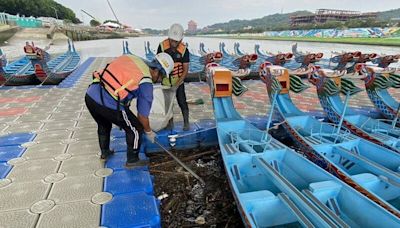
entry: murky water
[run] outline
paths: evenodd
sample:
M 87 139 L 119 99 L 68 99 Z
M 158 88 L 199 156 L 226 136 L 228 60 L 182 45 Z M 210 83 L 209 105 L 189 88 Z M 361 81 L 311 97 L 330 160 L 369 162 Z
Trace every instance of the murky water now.
M 153 50 L 157 48 L 158 44 L 166 37 L 136 37 L 138 38 L 87 41 L 75 42 L 76 49 L 81 53 L 83 60 L 89 57 L 108 57 L 117 56 L 122 53 L 122 41 L 128 39 L 130 50 L 140 56 L 144 56 L 144 42 L 149 41 Z M 183 40 L 189 44 L 189 49 L 194 53 L 198 53 L 199 45 L 200 42 L 204 42 L 206 49 L 211 51 L 218 50 L 218 44 L 222 41 L 226 43 L 226 48 L 229 52 L 233 52 L 233 42 L 240 42 L 240 49 L 249 53 L 254 52 L 254 44 L 260 44 L 261 50 L 276 53 L 279 51 L 284 52 L 290 52 L 291 50 L 292 41 L 279 41 L 257 40 L 241 40 L 214 38 L 194 37 L 187 37 Z M 400 47 L 373 46 L 369 45 L 338 44 L 322 43 L 298 42 L 298 48 L 302 51 L 323 52 L 326 57 L 330 57 L 332 51 L 359 51 L 369 53 L 373 52 L 379 54 L 400 54 Z M 13 59 L 23 54 L 23 50 L 22 48 L 25 41 L 19 40 L 21 41 L 11 43 L 2 47 L 9 58 Z M 50 53 L 60 53 L 66 50 L 66 45 L 62 42 L 56 42 L 49 50 Z M 41 40 L 36 42 L 38 46 L 42 45 L 43 46 L 50 41 Z

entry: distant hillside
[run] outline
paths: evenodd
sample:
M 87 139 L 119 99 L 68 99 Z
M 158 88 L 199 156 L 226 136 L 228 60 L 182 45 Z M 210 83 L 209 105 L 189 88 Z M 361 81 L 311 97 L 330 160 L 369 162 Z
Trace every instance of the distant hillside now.
M 295 11 L 297 12 L 282 14 L 275 14 L 266 16 L 261 18 L 249 20 L 232 20 L 228 22 L 224 23 L 219 23 L 208 26 L 204 29 L 206 33 L 210 33 L 249 32 L 277 31 L 291 29 L 289 24 L 291 16 L 304 15 L 311 15 L 314 13 L 307 11 Z M 388 11 L 378 12 L 378 20 L 369 19 L 365 21 L 357 20 L 353 20 L 346 22 L 339 22 L 331 21 L 324 24 L 314 25 L 316 24 L 305 25 L 301 27 L 297 27 L 297 29 L 327 28 L 347 27 L 350 28 L 356 27 L 377 26 L 377 27 L 386 26 L 387 22 L 389 22 L 391 18 L 400 18 L 400 9 L 394 9 Z
M 0 0 L 0 12 L 4 12 L 15 15 L 17 14 L 21 15 L 39 17 L 56 17 L 54 7 L 57 11 L 57 15 L 59 19 L 66 19 L 71 21 L 75 23 L 81 22 L 76 17 L 75 13 L 70 9 L 58 3 L 53 0 Z
M 311 15 L 312 13 L 308 11 L 295 11 L 297 12 L 282 14 L 276 14 L 265 16 L 261 18 L 249 20 L 232 20 L 228 22 L 224 23 L 218 23 L 207 27 L 210 31 L 221 30 L 228 31 L 237 30 L 241 30 L 246 27 L 252 26 L 246 29 L 259 29 L 264 31 L 267 30 L 279 30 L 289 28 L 289 20 L 290 16 L 301 15 Z
M 400 7 L 399 9 L 395 9 L 387 11 L 379 12 L 378 15 L 378 19 L 387 21 L 393 18 L 400 18 Z

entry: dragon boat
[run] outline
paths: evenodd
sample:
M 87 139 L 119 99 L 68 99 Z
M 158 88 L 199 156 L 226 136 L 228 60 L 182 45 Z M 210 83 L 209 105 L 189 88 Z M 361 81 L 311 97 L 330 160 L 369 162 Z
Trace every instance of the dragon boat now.
M 0 62 L 0 85 L 12 85 L 16 86 L 21 85 L 35 85 L 40 83 L 40 82 L 35 75 L 35 72 L 33 67 L 29 60 L 26 56 L 22 57 L 17 60 L 7 64 L 7 61 L 3 52 L 2 54 L 2 59 Z M 44 55 L 44 61 L 50 61 L 50 56 L 46 50 L 50 47 L 47 47 L 43 50 L 37 47 L 36 48 L 32 42 L 32 45 L 28 44 L 25 45 L 29 45 L 31 49 L 41 50 Z
M 299 152 L 315 163 L 340 179 L 385 209 L 396 217 L 400 218 L 400 176 L 398 173 L 400 165 L 400 155 L 386 148 L 363 139 L 354 135 L 348 130 L 342 129 L 343 117 L 338 125 L 321 122 L 298 109 L 291 99 L 288 91 L 300 92 L 308 88 L 299 78 L 289 74 L 287 69 L 279 66 L 273 66 L 269 64 L 265 64 L 261 71 L 262 80 L 266 83 L 269 98 L 277 105 L 273 107 L 278 119 L 282 121 L 284 127 L 299 149 Z M 312 75 L 319 75 L 310 69 L 311 75 L 310 80 L 314 80 Z M 364 210 L 356 205 L 353 210 Z M 354 200 L 355 205 L 358 203 Z
M 394 122 L 391 120 L 395 120 L 396 124 L 399 125 L 398 121 L 398 117 L 399 113 L 400 103 L 389 93 L 388 88 L 392 87 L 395 88 L 400 88 L 400 74 L 396 73 L 396 69 L 392 68 L 388 68 L 388 64 L 384 64 L 376 66 L 370 66 L 363 64 L 359 65 L 359 69 L 357 69 L 364 77 L 362 78 L 364 82 L 367 93 L 369 98 L 374 105 L 377 110 L 388 120 L 383 122 Z
M 399 219 L 364 196 L 291 149 L 282 144 L 266 132 L 259 130 L 241 117 L 234 107 L 232 99 L 232 74 L 230 70 L 216 65 L 207 67 L 207 74 L 215 116 L 219 144 L 227 177 L 244 224 L 249 227 L 293 226 L 314 227 L 365 227 L 384 226 L 388 227 L 400 225 Z M 267 127 L 271 121 L 269 118 Z
M 76 51 L 73 43 L 68 40 L 68 50 L 63 54 L 47 62 L 45 60 L 45 56 L 42 49 L 33 48 L 29 44 L 25 46 L 24 50 L 26 54 L 26 56 L 30 61 L 35 70 L 35 74 L 37 78 L 41 81 L 41 84 L 53 85 L 57 85 L 74 71 L 78 66 L 80 62 L 80 55 Z
M 309 81 L 316 86 L 319 100 L 329 120 L 334 123 L 338 124 L 342 120 L 344 126 L 354 134 L 362 138 L 393 151 L 400 153 L 400 129 L 384 121 L 377 120 L 364 115 L 360 114 L 348 107 L 347 103 L 350 96 L 354 95 L 362 90 L 356 86 L 351 80 L 342 77 L 344 73 L 326 69 L 321 69 L 314 71 L 318 73 L 312 74 Z M 346 99 L 344 102 L 340 96 L 340 92 L 346 95 Z

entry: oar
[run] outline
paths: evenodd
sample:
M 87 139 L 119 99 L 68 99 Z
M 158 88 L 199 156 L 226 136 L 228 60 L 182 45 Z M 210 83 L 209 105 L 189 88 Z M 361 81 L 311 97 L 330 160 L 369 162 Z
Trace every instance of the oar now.
M 181 161 L 161 144 L 156 140 L 155 139 L 155 144 L 156 144 L 169 155 L 181 166 L 186 170 L 194 177 L 198 180 L 199 180 L 203 187 L 205 184 L 204 180 L 200 177 L 192 170 Z

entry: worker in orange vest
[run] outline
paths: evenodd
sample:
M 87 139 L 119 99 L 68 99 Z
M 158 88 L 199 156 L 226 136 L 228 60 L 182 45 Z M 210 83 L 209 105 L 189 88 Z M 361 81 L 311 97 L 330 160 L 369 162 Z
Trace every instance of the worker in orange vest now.
M 137 56 L 129 55 L 124 55 L 115 59 L 100 72 L 93 72 L 93 82 L 89 87 L 85 97 L 85 101 L 88 109 L 98 126 L 98 135 L 101 152 L 101 159 L 105 160 L 114 153 L 110 148 L 110 136 L 112 124 L 114 124 L 125 130 L 126 135 L 127 151 L 127 158 L 126 167 L 133 167 L 145 165 L 145 162 L 139 159 L 139 150 L 142 139 L 143 130 L 150 142 L 155 142 L 156 134 L 151 130 L 149 122 L 149 115 L 153 100 L 153 82 L 155 82 L 164 75 L 169 75 L 173 69 L 173 60 L 167 53 L 161 53 L 156 55 L 152 62 L 146 62 Z M 132 113 L 129 107 L 132 99 L 137 98 L 137 117 Z
M 188 74 L 190 58 L 189 57 L 189 52 L 187 49 L 186 45 L 182 42 L 184 30 L 180 24 L 173 24 L 170 28 L 168 34 L 168 39 L 163 40 L 158 47 L 157 53 L 165 52 L 171 56 L 174 61 L 174 68 L 172 72 L 168 77 L 164 77 L 162 81 L 162 85 L 171 87 L 176 89 L 176 95 L 177 101 L 182 113 L 184 122 L 183 130 L 187 131 L 190 129 L 189 120 L 189 109 L 187 104 L 184 84 L 184 80 Z M 173 129 L 173 118 L 171 118 L 168 124 L 167 129 Z

